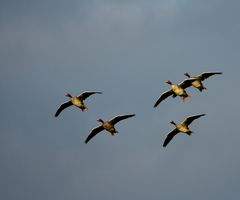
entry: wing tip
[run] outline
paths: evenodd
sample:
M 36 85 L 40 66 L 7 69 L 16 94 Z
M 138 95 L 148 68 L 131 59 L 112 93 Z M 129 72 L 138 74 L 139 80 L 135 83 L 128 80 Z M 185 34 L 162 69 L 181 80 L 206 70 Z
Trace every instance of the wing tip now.
M 153 107 L 155 108 L 159 105 L 161 101 L 158 100 L 154 105 Z
M 86 144 L 93 138 L 91 138 L 87 137 L 84 142 Z
M 198 114 L 192 115 L 189 117 L 199 116 L 199 117 L 207 115 L 204 113 L 201 114 Z
M 81 93 L 89 93 L 98 94 L 102 94 L 102 92 L 98 91 L 93 91 L 87 90 Z
M 134 113 L 135 114 L 122 115 L 123 116 L 129 117 L 133 117 L 137 115 Z

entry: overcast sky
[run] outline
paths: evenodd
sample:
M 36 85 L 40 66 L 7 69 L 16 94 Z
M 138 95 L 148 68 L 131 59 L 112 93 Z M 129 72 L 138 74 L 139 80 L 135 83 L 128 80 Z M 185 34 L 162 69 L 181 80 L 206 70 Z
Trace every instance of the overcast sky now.
M 240 2 L 235 0 L 147 0 L 112 1 L 108 0 L 34 0 L 2 0 L 0 5 L 0 87 L 1 95 L 0 114 L 0 199 L 7 200 L 121 200 L 125 199 L 138 200 L 175 200 L 200 200 L 207 199 L 216 200 L 239 199 L 240 161 L 239 105 L 240 97 L 238 86 L 239 82 L 240 30 Z M 155 109 L 153 106 L 159 95 L 169 89 L 166 80 L 177 83 L 183 80 L 185 71 L 194 76 L 205 71 L 221 71 L 224 75 L 216 75 L 203 82 L 208 89 L 201 93 L 192 87 L 186 90 L 193 96 L 184 103 L 179 98 L 168 98 Z M 113 137 L 105 131 L 100 133 L 86 145 L 84 141 L 92 129 L 99 125 L 95 118 L 107 120 L 117 115 L 135 113 L 136 117 L 125 120 L 115 126 L 120 133 Z M 85 102 L 89 108 L 88 113 L 74 107 L 64 110 L 58 118 L 53 117 L 60 104 L 67 100 L 63 93 L 68 92 L 73 95 L 77 95 L 86 90 L 100 91 L 104 94 L 90 96 Z M 166 148 L 162 147 L 166 134 L 174 128 L 169 122 L 173 120 L 179 122 L 189 115 L 206 113 L 207 115 L 193 122 L 190 127 L 195 132 L 191 137 L 181 134 L 177 135 Z

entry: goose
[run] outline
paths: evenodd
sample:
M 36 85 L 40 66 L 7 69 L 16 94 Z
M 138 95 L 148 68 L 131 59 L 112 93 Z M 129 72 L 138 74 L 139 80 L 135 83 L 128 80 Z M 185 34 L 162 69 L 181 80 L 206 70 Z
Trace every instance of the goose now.
M 163 93 L 158 99 L 154 105 L 154 107 L 157 107 L 160 103 L 162 101 L 168 97 L 172 95 L 173 99 L 174 98 L 177 96 L 183 97 L 182 98 L 183 102 L 185 102 L 185 100 L 187 97 L 191 97 L 190 94 L 189 96 L 185 90 L 188 87 L 190 87 L 192 82 L 196 80 L 193 78 L 191 79 L 186 79 L 180 83 L 178 84 L 174 84 L 169 80 L 165 82 L 171 86 L 171 89 Z
M 203 73 L 197 76 L 192 77 L 187 73 L 183 74 L 186 76 L 190 79 L 194 79 L 196 80 L 191 83 L 193 87 L 197 88 L 201 93 L 204 89 L 206 90 L 207 88 L 203 86 L 202 81 L 203 81 L 209 77 L 213 75 L 222 74 L 222 72 L 203 72 Z
M 66 108 L 73 105 L 81 109 L 82 112 L 83 110 L 83 112 L 87 110 L 88 109 L 86 105 L 85 105 L 83 101 L 90 96 L 94 94 L 102 94 L 102 92 L 84 91 L 86 92 L 82 92 L 79 96 L 74 96 L 74 97 L 70 94 L 69 93 L 65 93 L 65 96 L 70 98 L 69 101 L 65 102 L 62 104 L 60 106 L 57 111 L 56 110 L 55 117 L 56 117 Z
M 99 126 L 93 129 L 85 141 L 85 143 L 88 143 L 89 141 L 90 140 L 96 135 L 100 132 L 104 130 L 108 131 L 112 136 L 116 135 L 114 134 L 119 132 L 115 129 L 114 125 L 120 121 L 131 117 L 135 116 L 135 114 L 131 114 L 129 115 L 121 115 L 117 116 L 112 119 L 108 121 L 103 121 L 102 119 L 98 118 L 96 121 L 103 123 Z
M 165 140 L 163 144 L 163 147 L 166 147 L 171 140 L 172 140 L 175 135 L 179 133 L 179 132 L 184 133 L 190 136 L 193 132 L 190 130 L 188 126 L 196 119 L 197 119 L 205 115 L 206 114 L 201 114 L 197 115 L 187 117 L 183 122 L 182 122 L 178 124 L 177 124 L 173 121 L 169 122 L 175 126 L 175 130 L 174 128 L 170 133 L 168 133 Z

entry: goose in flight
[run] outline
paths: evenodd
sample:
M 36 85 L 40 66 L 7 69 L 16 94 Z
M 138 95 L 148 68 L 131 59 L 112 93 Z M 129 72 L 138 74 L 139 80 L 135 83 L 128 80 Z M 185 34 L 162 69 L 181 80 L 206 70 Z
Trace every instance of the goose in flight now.
M 85 143 L 88 143 L 89 141 L 90 140 L 96 135 L 100 132 L 104 130 L 105 130 L 111 133 L 111 134 L 113 137 L 115 133 L 119 133 L 118 132 L 115 128 L 114 125 L 120 121 L 131 117 L 135 116 L 135 114 L 131 114 L 129 115 L 121 115 L 117 116 L 112 119 L 108 121 L 103 121 L 103 120 L 99 118 L 98 120 L 97 118 L 97 121 L 102 123 L 101 125 L 93 129 L 85 141 Z
M 203 73 L 197 76 L 192 77 L 187 73 L 183 74 L 186 76 L 190 79 L 195 79 L 191 84 L 192 86 L 196 88 L 201 92 L 205 89 L 207 89 L 207 88 L 203 86 L 202 81 L 203 81 L 209 77 L 213 75 L 222 74 L 222 72 L 203 72 Z
M 183 103 L 187 97 L 190 97 L 185 90 L 188 87 L 190 87 L 192 82 L 196 80 L 193 78 L 191 79 L 186 79 L 180 83 L 178 84 L 174 84 L 170 81 L 169 80 L 165 82 L 171 86 L 171 89 L 170 89 L 162 94 L 161 95 L 158 99 L 154 105 L 154 107 L 157 107 L 160 103 L 162 101 L 168 97 L 172 95 L 172 97 L 174 97 L 178 96 L 182 97 Z
M 197 119 L 205 115 L 206 114 L 199 114 L 201 115 L 196 115 L 187 117 L 183 122 L 177 124 L 173 121 L 169 122 L 175 126 L 175 130 L 174 128 L 170 133 L 168 133 L 164 142 L 163 147 L 166 147 L 171 140 L 172 140 L 175 135 L 179 133 L 179 132 L 184 133 L 190 136 L 192 132 L 189 128 L 188 126 L 196 119 Z
M 94 94 L 102 94 L 101 92 L 85 91 L 86 92 L 82 92 L 79 96 L 74 96 L 74 97 L 69 94 L 70 93 L 65 93 L 65 97 L 66 96 L 70 98 L 69 101 L 65 102 L 62 104 L 60 106 L 57 111 L 56 110 L 55 117 L 56 117 L 66 108 L 73 105 L 81 109 L 82 112 L 83 110 L 83 112 L 88 109 L 86 105 L 85 105 L 83 101 L 90 96 Z

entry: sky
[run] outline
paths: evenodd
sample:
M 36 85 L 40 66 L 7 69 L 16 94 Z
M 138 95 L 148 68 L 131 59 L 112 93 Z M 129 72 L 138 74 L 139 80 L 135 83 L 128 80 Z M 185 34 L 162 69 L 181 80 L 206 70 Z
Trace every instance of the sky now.
M 139 0 L 118 1 L 112 0 L 21 0 L 2 0 L 0 8 L 0 88 L 1 94 L 0 115 L 0 199 L 9 200 L 75 200 L 79 199 L 94 200 L 126 199 L 137 200 L 175 200 L 201 200 L 205 199 L 220 200 L 239 198 L 240 161 L 239 106 L 240 95 L 237 88 L 240 70 L 239 65 L 240 45 L 239 0 L 181 0 L 151 0 L 147 1 Z M 160 94 L 169 89 L 166 80 L 178 83 L 185 78 L 184 73 L 196 75 L 206 71 L 220 71 L 224 74 L 213 76 L 203 82 L 207 90 L 201 93 L 192 87 L 187 89 L 192 98 L 183 103 L 180 98 L 168 98 L 155 109 L 153 106 Z M 98 125 L 97 118 L 107 120 L 117 115 L 131 114 L 136 113 L 135 118 L 130 118 L 118 123 L 115 128 L 120 132 L 113 137 L 105 131 L 101 132 L 87 144 L 83 143 L 91 130 Z M 56 119 L 54 115 L 59 105 L 67 100 L 63 93 L 68 92 L 73 95 L 77 95 L 86 90 L 103 92 L 88 98 L 85 102 L 89 109 L 86 113 L 75 107 L 71 107 L 63 111 Z M 177 135 L 166 148 L 161 147 L 167 133 L 174 128 L 170 121 L 180 122 L 187 116 L 203 113 L 207 115 L 191 123 L 192 136 L 181 134 Z

